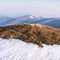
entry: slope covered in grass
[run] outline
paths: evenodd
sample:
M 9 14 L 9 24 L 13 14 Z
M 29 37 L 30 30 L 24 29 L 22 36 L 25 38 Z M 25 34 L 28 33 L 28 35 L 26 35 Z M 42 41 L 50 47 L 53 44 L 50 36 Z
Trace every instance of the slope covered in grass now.
M 49 44 L 51 45 L 56 44 L 60 44 L 60 29 L 55 28 L 51 27 L 38 24 L 23 24 L 19 25 L 13 25 L 4 27 L 0 27 L 0 38 L 6 38 L 9 39 L 9 38 L 13 39 L 11 38 L 20 39 L 26 42 L 31 43 L 29 42 L 37 44 L 40 46 L 42 45 L 42 43 L 50 45 Z

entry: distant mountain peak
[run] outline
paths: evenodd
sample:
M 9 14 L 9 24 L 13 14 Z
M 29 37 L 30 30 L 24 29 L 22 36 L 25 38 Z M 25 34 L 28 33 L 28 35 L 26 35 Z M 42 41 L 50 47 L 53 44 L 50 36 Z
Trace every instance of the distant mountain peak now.
M 29 15 L 25 15 L 22 17 L 33 19 L 35 18 L 35 16 Z
M 54 27 L 59 28 L 60 28 L 60 18 L 58 17 L 47 18 L 40 16 L 34 16 L 30 14 L 31 15 L 27 15 L 16 17 L 15 19 L 13 16 L 13 18 L 6 16 L 4 16 L 0 15 L 0 26 L 3 26 L 16 24 L 42 24 Z

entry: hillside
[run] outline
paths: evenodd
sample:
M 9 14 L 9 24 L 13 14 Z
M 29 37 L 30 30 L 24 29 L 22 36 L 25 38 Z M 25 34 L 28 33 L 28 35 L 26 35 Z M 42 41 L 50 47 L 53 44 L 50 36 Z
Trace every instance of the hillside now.
M 0 27 L 0 38 L 10 39 L 8 38 L 12 39 L 13 38 L 17 39 L 20 39 L 28 43 L 34 43 L 39 45 L 40 47 L 42 44 L 43 43 L 48 45 L 59 44 L 60 44 L 60 29 L 55 28 L 43 25 L 37 24 L 22 24 L 18 25 L 14 25 L 2 27 Z

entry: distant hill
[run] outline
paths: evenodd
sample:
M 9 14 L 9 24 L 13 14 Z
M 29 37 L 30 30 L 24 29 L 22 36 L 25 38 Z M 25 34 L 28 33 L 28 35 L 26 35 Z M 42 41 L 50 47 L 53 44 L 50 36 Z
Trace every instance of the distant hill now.
M 60 44 L 60 29 L 55 28 L 43 25 L 39 24 L 21 24 L 17 25 L 14 25 L 2 27 L 0 27 L 0 38 L 10 39 L 15 38 L 16 39 L 20 39 L 28 43 L 34 43 L 39 45 L 40 47 L 42 44 L 42 43 L 50 45 L 56 44 Z
M 46 18 L 39 16 L 38 17 L 30 15 L 26 15 L 18 17 L 14 17 L 10 18 L 12 17 L 2 16 L 0 14 L 0 26 L 5 26 L 17 24 L 43 24 L 48 26 L 57 27 L 55 28 L 60 28 L 60 18 L 57 17 L 56 19 L 56 17 L 52 18 Z

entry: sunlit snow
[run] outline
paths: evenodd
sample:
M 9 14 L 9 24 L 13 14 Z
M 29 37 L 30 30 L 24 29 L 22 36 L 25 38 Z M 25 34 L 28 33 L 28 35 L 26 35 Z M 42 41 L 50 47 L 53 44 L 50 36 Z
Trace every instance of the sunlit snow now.
M 52 45 L 46 46 L 48 45 L 43 44 L 43 47 L 39 47 L 38 45 L 30 43 L 26 43 L 20 40 L 14 39 L 8 39 L 10 40 L 4 39 L 0 39 L 0 60 L 60 60 L 60 45 L 56 45 L 50 46 Z

